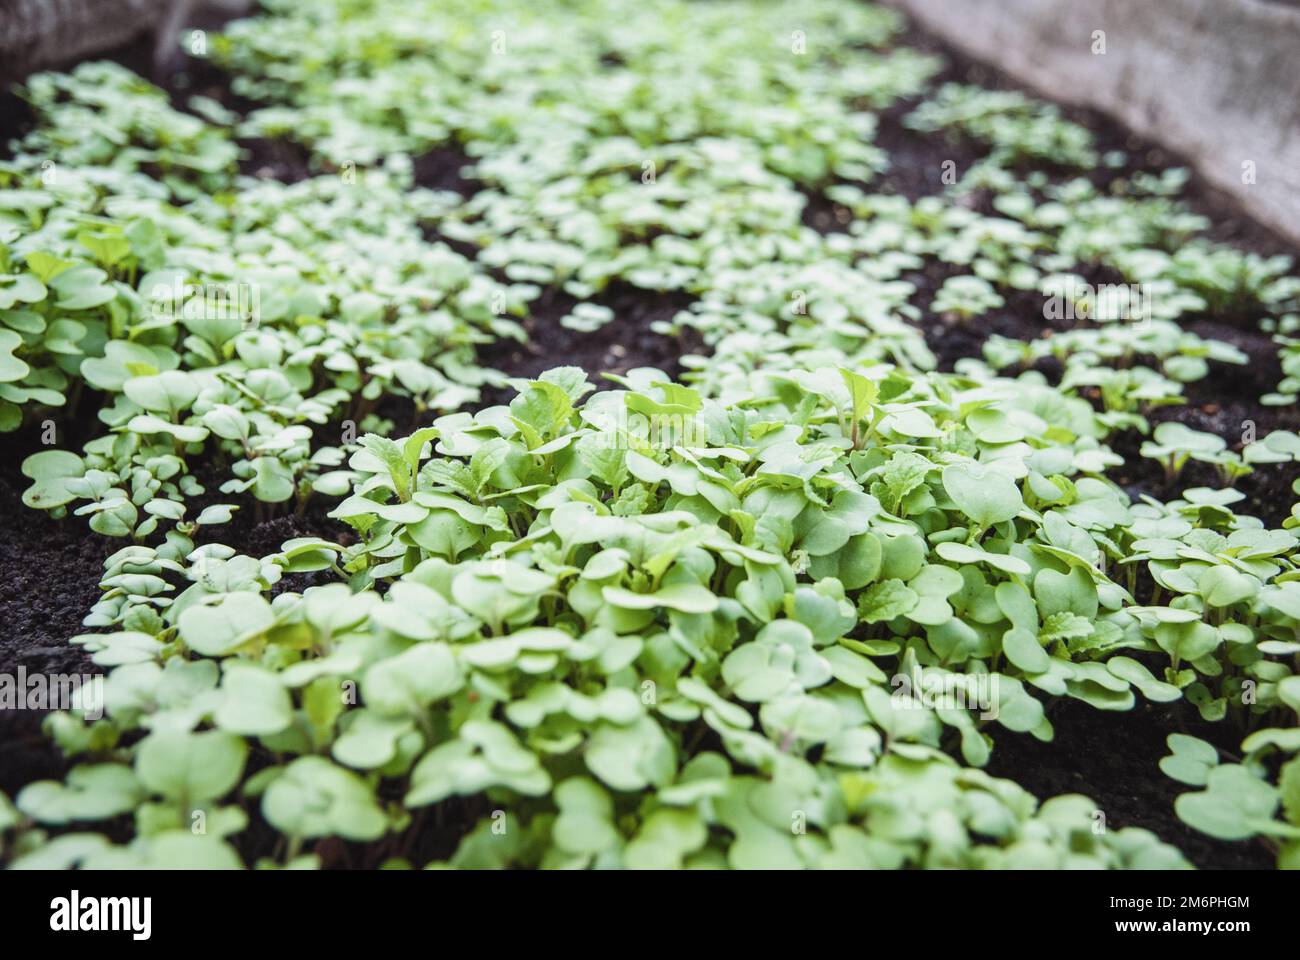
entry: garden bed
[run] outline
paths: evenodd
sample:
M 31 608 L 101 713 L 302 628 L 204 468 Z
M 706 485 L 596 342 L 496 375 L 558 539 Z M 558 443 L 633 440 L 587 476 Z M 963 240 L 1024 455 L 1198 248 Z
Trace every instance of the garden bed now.
M 162 237 L 201 275 L 196 254 L 221 256 L 200 230 L 229 230 L 232 265 L 210 283 L 243 277 L 278 297 L 282 278 L 250 270 L 263 256 L 299 273 L 262 325 L 294 352 L 319 344 L 300 333 L 337 321 L 336 343 L 307 362 L 294 402 L 262 393 L 253 410 L 346 393 L 305 422 L 290 412 L 274 428 L 310 423 L 284 444 L 339 450 L 316 471 L 233 473 L 250 442 L 200 410 L 123 393 L 131 370 L 87 374 L 72 415 L 30 401 L 8 438 L 0 495 L 11 535 L 0 551 L 9 633 L 0 645 L 0 674 L 103 674 L 144 664 L 221 664 L 222 688 L 190 723 L 169 703 L 165 720 L 194 741 L 165 741 L 114 691 L 102 742 L 71 720 L 56 739 L 42 732 L 43 710 L 0 710 L 0 834 L 9 860 L 50 864 L 1136 866 L 1235 868 L 1296 864 L 1294 250 L 1193 177 L 1185 185 L 1177 157 L 1077 108 L 1056 110 L 885 12 L 845 1 L 816 3 L 797 25 L 765 6 L 753 34 L 698 5 L 673 5 L 710 66 L 777 29 L 806 32 L 807 52 L 747 53 L 755 89 L 740 119 L 660 109 L 661 141 L 639 127 L 624 92 L 584 116 L 591 149 L 573 149 L 571 177 L 540 153 L 541 135 L 507 101 L 533 72 L 487 60 L 414 12 L 386 27 L 359 14 L 277 11 L 213 44 L 213 61 L 190 59 L 125 136 L 150 154 L 121 167 L 191 220 Z M 186 504 L 187 519 L 237 506 L 230 521 L 183 527 L 170 553 L 141 509 L 92 529 L 28 458 L 52 447 L 42 440 L 56 424 L 57 450 L 78 453 L 131 414 L 172 414 L 158 427 L 204 491 L 169 490 L 164 478 L 154 499 Z M 644 450 L 631 477 L 563 438 L 625 398 L 652 417 L 707 412 L 715 437 L 703 447 L 765 458 L 779 481 L 768 498 L 745 499 L 759 485 L 713 453 L 715 470 L 669 446 Z M 67 102 L 93 102 L 96 84 L 131 86 L 114 74 L 0 114 L 14 127 L 8 187 L 38 192 L 42 156 L 75 172 L 118 164 L 56 135 Z M 408 475 L 443 511 L 454 490 L 461 520 L 413 531 L 399 471 L 420 466 L 426 435 L 405 451 L 357 444 L 367 432 L 399 440 L 441 422 L 428 464 L 468 457 L 501 423 L 503 404 L 533 432 L 505 433 L 501 446 L 524 444 L 462 489 L 458 467 Z M 907 724 L 880 711 L 915 664 L 983 684 L 992 672 L 1009 718 L 977 726 L 964 710 Z M 629 3 L 583 13 L 572 71 L 589 94 L 645 71 L 664 82 L 649 42 L 612 27 Z M 1165 563 L 1172 543 L 1195 563 L 1234 531 L 1274 530 L 1282 545 L 1224 565 L 1224 588 L 1251 592 L 1213 603 Z M 1050 278 L 1144 288 L 1155 317 L 1049 316 Z M 180 595 L 215 557 L 224 584 L 190 599 L 191 609 L 233 607 L 236 592 L 263 596 L 227 645 L 149 598 Z M 203 739 L 232 782 L 172 794 L 148 771 L 148 744 L 175 757 Z M 412 688 L 365 672 L 388 659 L 537 632 L 510 660 L 406 661 Z M 737 652 L 784 631 L 810 640 L 780 697 Z M 537 16 L 506 4 L 504 57 L 565 70 Z M 246 667 L 275 676 L 350 649 L 352 663 L 280 687 L 245 713 L 232 704 Z M 918 542 L 928 569 L 966 579 L 933 600 L 970 629 L 966 657 L 945 646 L 958 630 L 933 615 L 900 541 Z M 330 36 L 329 70 L 356 82 L 338 101 L 294 64 L 294 36 Z M 1146 534 L 1113 504 L 1185 503 L 1185 489 L 1225 490 L 1225 470 L 1241 499 L 1145 516 Z M 978 504 L 987 462 L 1017 460 L 1015 510 Z M 873 472 L 901 456 L 934 456 L 917 482 L 889 504 Z M 1171 662 L 1165 626 L 1251 631 Z M 647 515 L 685 511 L 675 534 L 617 532 L 587 540 L 582 524 L 641 523 Z M 510 600 L 450 600 L 450 565 L 497 564 L 469 570 Z M 371 617 L 374 607 L 445 608 L 426 636 Z M 577 571 L 605 550 L 604 613 L 576 596 Z M 16 250 L 72 256 L 77 234 L 32 237 L 10 219 Z M 147 211 L 156 196 L 125 174 L 99 187 L 122 208 Z M 166 847 L 173 819 L 201 809 L 221 830 Z M 980 649 L 1001 622 L 1051 656 Z M 391 103 L 394 116 L 366 101 L 445 80 L 449 106 L 419 96 Z M 348 29 L 392 45 L 365 67 L 346 59 Z M 792 490 L 818 488 L 800 521 L 766 527 Z M 569 531 L 555 515 L 565 481 L 593 513 Z M 309 823 L 286 808 L 323 795 L 348 813 Z M 166 345 L 182 371 L 216 369 L 197 344 Z M 235 587 L 218 544 L 264 563 Z M 1034 631 L 994 584 L 1029 585 Z M 101 586 L 106 559 L 135 541 L 146 551 Z M 780 457 L 761 440 L 800 423 L 809 432 Z M 333 716 L 323 679 L 361 685 Z M 524 720 L 540 691 L 535 676 L 569 686 Z M 563 83 L 544 78 L 534 93 L 548 108 L 563 102 Z M 80 764 L 98 766 L 82 792 L 58 785 Z M 22 504 L 24 489 L 62 500 L 47 515 Z M 112 202 L 72 212 L 117 229 Z M 183 155 L 200 143 L 226 162 L 188 167 Z M 831 132 L 801 155 L 792 145 L 819 121 Z M 653 210 L 640 207 L 619 178 L 654 189 Z M 621 664 L 612 637 L 631 638 L 645 651 Z M 510 592 L 513 576 L 546 603 L 538 610 Z M 143 45 L 111 58 L 144 74 Z M 771 64 L 812 57 L 796 81 Z M 501 100 L 504 132 L 475 112 Z M 937 801 L 922 827 L 899 811 Z M 1223 797 L 1255 791 L 1255 807 L 1239 812 Z M 574 372 L 616 401 L 586 399 Z M 498 815 L 519 826 L 494 848 Z M 220 405 L 235 408 L 238 388 L 222 381 Z M 682 600 L 654 599 L 664 582 L 682 588 Z M 791 95 L 793 118 L 762 112 Z M 224 220 L 208 197 L 237 196 Z M 667 552 L 636 557 L 637 536 Z

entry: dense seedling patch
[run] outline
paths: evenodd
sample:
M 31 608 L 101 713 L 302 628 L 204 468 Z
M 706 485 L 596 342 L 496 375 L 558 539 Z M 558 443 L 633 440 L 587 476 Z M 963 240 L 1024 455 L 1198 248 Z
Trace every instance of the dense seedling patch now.
M 1300 860 L 1300 567 L 1296 563 L 1300 286 L 1289 259 L 1219 243 L 1180 169 L 1155 169 L 1048 104 L 977 84 L 904 41 L 896 14 L 846 0 L 779 3 L 277 3 L 211 41 L 231 88 L 172 98 L 111 61 L 31 78 L 22 91 L 32 122 L 0 167 L 0 429 L 19 439 L 22 529 L 56 530 L 47 554 L 0 556 L 30 586 L 58 549 L 102 562 L 67 630 L 5 656 L 101 674 L 43 721 L 48 751 L 0 792 L 0 852 L 11 866 L 1182 867 L 1185 854 L 1105 793 L 1023 787 L 1093 715 L 1158 725 L 1168 753 L 1146 772 L 1186 788 L 1170 806 L 1187 828 L 1293 868 Z M 4 721 L 29 744 L 35 725 Z

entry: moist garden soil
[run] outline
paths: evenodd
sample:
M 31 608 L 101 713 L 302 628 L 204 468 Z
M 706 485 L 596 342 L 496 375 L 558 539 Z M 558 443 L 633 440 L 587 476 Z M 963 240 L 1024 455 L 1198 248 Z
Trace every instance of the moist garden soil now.
M 1139 703 L 1129 712 L 1107 712 L 1064 698 L 1048 708 L 1057 735 L 1051 743 L 999 729 L 987 772 L 1014 780 L 1041 799 L 1064 793 L 1083 793 L 1095 798 L 1109 828 L 1146 827 L 1202 868 L 1270 868 L 1275 855 L 1262 840 L 1244 843 L 1219 842 L 1186 827 L 1174 814 L 1174 798 L 1186 788 L 1158 771 L 1168 732 L 1194 733 L 1232 756 L 1239 743 L 1225 724 L 1204 724 L 1190 703 Z M 38 431 L 7 434 L 0 464 L 0 503 L 7 534 L 0 542 L 0 601 L 5 629 L 0 634 L 0 673 L 98 673 L 81 648 L 67 643 L 96 599 L 104 560 L 125 543 L 92 533 L 80 520 L 54 521 L 22 504 L 21 460 L 42 448 Z M 554 365 L 580 365 L 599 386 L 602 374 L 652 366 L 676 378 L 682 356 L 703 349 L 691 330 L 673 339 L 651 329 L 690 305 L 690 296 L 656 292 L 614 285 L 592 300 L 612 308 L 615 319 L 594 333 L 575 331 L 559 323 L 577 301 L 553 289 L 532 304 L 527 344 L 503 339 L 483 348 L 480 361 L 513 377 L 532 377 Z M 1262 408 L 1257 398 L 1276 388 L 1280 373 L 1275 346 L 1247 311 L 1239 315 L 1184 318 L 1184 324 L 1201 336 L 1229 342 L 1250 357 L 1244 367 L 1212 363 L 1209 377 L 1186 386 L 1187 404 L 1155 409 L 1151 421 L 1174 420 L 1219 435 L 1239 451 L 1245 422 L 1254 421 L 1256 434 L 1300 426 L 1297 408 Z M 1006 306 L 968 324 L 937 314 L 929 306 L 945 279 L 963 271 L 933 260 L 904 279 L 916 285 L 921 328 L 943 371 L 964 357 L 980 357 L 983 342 L 992 334 L 1027 340 L 1044 335 L 1042 300 L 1036 292 L 1005 291 Z M 891 169 L 868 187 L 872 192 L 900 194 L 911 201 L 943 193 L 942 163 L 952 160 L 962 172 L 989 152 L 979 142 L 910 130 L 901 121 L 922 99 L 914 96 L 880 112 L 875 142 L 890 154 Z M 421 812 L 406 831 L 374 846 L 324 840 L 318 849 L 325 867 L 374 867 L 390 856 L 444 856 L 481 813 L 471 798 L 448 801 Z M 0 710 L 0 789 L 11 796 L 31 781 L 64 776 L 71 765 L 41 730 L 42 710 Z M 252 555 L 273 554 L 285 539 L 312 535 L 347 543 L 348 530 L 326 516 L 329 506 L 318 499 L 302 513 L 263 518 L 245 509 L 216 536 Z M 1183 195 L 1185 205 L 1211 220 L 1210 239 L 1264 255 L 1297 253 L 1294 247 L 1241 212 L 1232 202 L 1194 175 Z M 1100 167 L 1088 176 L 1101 191 L 1135 174 L 1187 164 L 1094 111 L 1065 107 L 1062 116 L 1092 130 L 1099 153 L 1120 148 L 1131 158 L 1123 168 Z M 198 92 L 242 114 L 257 105 L 231 94 L 228 78 L 205 61 L 191 59 L 158 79 L 178 106 Z M 1289 511 L 1293 470 L 1263 464 L 1238 484 L 1247 499 L 1240 509 L 1276 527 Z M 286 141 L 244 140 L 243 173 L 292 183 L 314 175 L 305 150 Z M 1010 90 L 1024 88 L 913 27 L 899 36 L 898 44 L 943 56 L 948 66 L 929 85 L 952 81 Z M 414 161 L 417 184 L 470 196 L 479 186 L 461 172 L 470 159 L 454 147 L 442 147 Z M 1113 447 L 1127 462 L 1116 478 L 1132 496 L 1176 497 L 1156 463 L 1138 455 L 1139 440 L 1128 433 Z M 819 193 L 809 192 L 803 222 L 822 233 L 845 229 L 852 217 Z M 0 148 L 26 128 L 30 116 L 9 90 L 0 92 Z M 248 860 L 272 854 L 276 836 L 254 810 L 240 850 Z M 142 39 L 105 55 L 149 77 L 149 43 Z M 417 418 L 409 403 L 392 397 L 381 412 L 400 426 Z M 1192 463 L 1178 487 L 1210 483 L 1209 468 Z M 276 589 L 306 589 L 317 575 L 290 577 Z M 509 389 L 488 388 L 481 405 L 505 402 Z M 1079 271 L 1092 283 L 1117 280 L 1083 264 Z M 1050 380 L 1060 375 L 1060 364 L 1049 358 L 1037 366 Z M 988 196 L 966 201 L 981 213 L 991 213 Z M 74 428 L 93 435 L 94 419 L 88 412 Z M 1037 166 L 1053 178 L 1072 174 Z

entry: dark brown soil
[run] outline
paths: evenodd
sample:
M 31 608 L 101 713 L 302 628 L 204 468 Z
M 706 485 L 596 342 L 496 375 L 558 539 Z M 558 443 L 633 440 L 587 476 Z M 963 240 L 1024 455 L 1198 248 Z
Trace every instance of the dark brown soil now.
M 32 121 L 31 108 L 8 88 L 0 96 L 0 161 L 8 159 L 12 156 L 11 143 L 22 136 L 29 127 Z
M 19 460 L 6 461 L 0 471 L 0 514 L 6 518 L 5 536 L 0 541 L 0 606 L 4 629 L 0 633 L 0 673 L 15 676 L 21 668 L 28 674 L 98 674 L 104 671 L 91 663 L 80 647 L 67 644 L 68 638 L 82 632 L 81 621 L 98 598 L 103 559 L 125 544 L 92 534 L 81 517 L 59 522 L 21 503 L 21 492 L 29 483 L 18 471 Z M 40 733 L 45 710 L 0 710 L 0 791 L 10 795 L 33 780 L 62 776 L 66 765 L 56 747 Z
M 1205 724 L 1191 705 L 1181 701 L 1167 706 L 1140 700 L 1133 710 L 1125 712 L 1101 711 L 1073 698 L 1055 701 L 1048 711 L 1057 737 L 1046 744 L 1027 734 L 1018 734 L 999 729 L 994 732 L 995 747 L 986 772 L 1014 780 L 1041 799 L 1068 793 L 1081 793 L 1095 800 L 1104 815 L 1107 830 L 1140 826 L 1179 848 L 1197 867 L 1225 869 L 1272 869 L 1276 854 L 1262 841 L 1220 842 L 1185 826 L 1173 812 L 1176 796 L 1193 789 L 1162 774 L 1157 763 L 1170 752 L 1165 741 L 1169 733 L 1184 732 L 1213 742 L 1230 758 L 1241 742 L 1227 723 Z
M 922 95 L 899 100 L 887 109 L 876 111 L 877 125 L 874 143 L 887 153 L 887 168 L 867 183 L 853 184 L 873 193 L 904 196 L 912 204 L 925 197 L 942 195 L 949 184 L 959 181 L 974 164 L 988 155 L 989 148 L 966 138 L 951 140 L 918 132 L 904 125 L 903 118 L 923 101 Z M 827 199 L 821 191 L 800 187 L 807 199 L 802 219 L 803 224 L 824 234 L 846 230 L 852 220 L 851 212 Z M 985 197 L 970 197 L 967 202 L 984 213 L 991 213 Z M 951 177 L 945 177 L 950 162 Z
M 937 360 L 939 371 L 952 372 L 957 361 L 966 358 L 982 358 L 983 344 L 993 335 L 1026 341 L 1037 339 L 1055 330 L 1069 330 L 1074 324 L 1070 321 L 1046 318 L 1044 297 L 1039 291 L 997 287 L 997 292 L 1004 298 L 1004 305 L 981 315 L 967 318 L 954 314 L 936 312 L 931 305 L 946 280 L 969 273 L 968 268 L 928 257 L 921 269 L 904 274 L 901 278 L 916 288 L 911 301 L 922 313 L 917 323 Z
M 1195 430 L 1217 434 L 1238 454 L 1251 438 L 1261 439 L 1274 429 L 1295 430 L 1300 426 L 1300 410 L 1294 405 L 1283 407 L 1260 406 L 1258 397 L 1275 390 L 1281 375 L 1276 349 L 1265 335 L 1202 318 L 1187 325 L 1201 336 L 1230 343 L 1248 355 L 1245 365 L 1211 363 L 1208 377 L 1185 385 L 1186 404 L 1154 408 L 1147 415 L 1152 425 L 1167 421 L 1178 421 Z M 1144 494 L 1165 500 L 1179 496 L 1183 490 L 1200 486 L 1222 486 L 1212 466 L 1191 461 L 1175 482 L 1169 483 L 1160 464 L 1139 454 L 1142 438 L 1131 432 L 1111 440 L 1114 451 L 1125 459 L 1125 465 L 1111 475 L 1134 497 Z M 1235 485 L 1247 498 L 1233 507 L 1235 513 L 1256 516 L 1272 527 L 1280 526 L 1296 497 L 1291 488 L 1300 471 L 1298 464 L 1256 465 L 1254 472 L 1238 480 Z
M 231 77 L 207 58 L 182 55 L 166 68 L 165 75 L 159 82 L 169 92 L 174 109 L 188 111 L 190 97 L 202 96 L 216 101 L 242 118 L 265 104 L 238 95 L 231 88 Z M 287 183 L 295 183 L 307 179 L 315 173 L 310 152 L 305 146 L 293 140 L 262 138 L 236 138 L 243 151 L 239 165 L 240 173 L 260 179 L 272 179 Z
M 247 493 L 221 493 L 220 485 L 232 478 L 228 464 L 208 461 L 193 466 L 195 476 L 206 492 L 187 501 L 186 519 L 197 517 L 207 506 L 220 503 L 237 504 L 230 523 L 199 527 L 193 536 L 195 544 L 220 543 L 234 548 L 241 554 L 259 558 L 280 552 L 285 541 L 296 538 L 317 537 L 344 545 L 355 542 L 355 533 L 342 522 L 327 516 L 340 501 L 336 496 L 312 495 L 301 506 L 294 500 L 277 503 L 262 503 Z M 300 591 L 309 586 L 330 582 L 335 578 L 331 572 L 286 575 L 272 589 L 273 596 L 286 591 Z M 412 404 L 405 402 L 408 412 Z M 176 581 L 183 588 L 184 581 Z
M 877 127 L 874 142 L 889 154 L 889 168 L 869 186 L 874 192 L 903 195 L 913 203 L 924 197 L 941 195 L 948 185 L 945 181 L 945 163 L 952 161 L 953 182 L 960 180 L 974 164 L 987 157 L 991 150 L 987 145 L 965 138 L 949 138 L 921 133 L 905 125 L 904 118 L 923 102 L 927 93 L 902 99 L 877 113 Z M 910 47 L 941 58 L 942 68 L 929 82 L 926 90 L 933 90 L 947 82 L 972 82 L 965 77 L 974 66 L 929 36 L 914 29 L 907 29 L 896 41 L 896 45 Z
M 959 181 L 972 165 L 987 155 L 988 149 L 969 141 L 948 142 L 943 138 L 921 133 L 904 125 L 902 119 L 918 105 L 920 98 L 910 98 L 879 114 L 875 143 L 889 153 L 889 168 L 872 182 L 870 187 L 874 192 L 905 196 L 912 204 L 924 197 L 942 195 L 949 184 Z M 945 169 L 951 169 L 952 176 L 945 182 Z M 944 167 L 951 161 L 952 168 Z
M 464 175 L 465 169 L 473 165 L 473 160 L 457 145 L 449 143 L 434 148 L 414 160 L 414 178 L 417 185 L 430 189 L 452 191 L 468 199 L 481 189 L 481 182 Z
M 666 337 L 650 329 L 656 321 L 669 321 L 692 302 L 692 298 L 679 292 L 652 293 L 619 283 L 590 300 L 614 310 L 614 319 L 598 330 L 588 334 L 561 326 L 560 321 L 579 302 L 561 291 L 550 289 L 530 305 L 530 316 L 523 322 L 529 338 L 527 344 L 501 339 L 479 351 L 482 364 L 514 377 L 531 378 L 556 365 L 582 366 L 599 390 L 615 386 L 599 376 L 604 373 L 624 374 L 635 367 L 654 367 L 674 378 L 681 374 L 680 356 L 700 349 L 691 330 L 684 331 L 679 340 Z M 484 405 L 507 402 L 514 394 L 507 388 L 485 391 Z
M 833 202 L 820 192 L 804 188 L 800 188 L 806 200 L 801 219 L 803 224 L 823 234 L 845 231 L 852 220 L 852 212 L 846 208 Z
M 5 537 L 0 542 L 0 603 L 5 631 L 0 632 L 0 674 L 15 675 L 21 667 L 28 674 L 104 674 L 79 647 L 68 644 L 67 639 L 84 631 L 81 622 L 99 598 L 104 559 L 131 543 L 126 539 L 107 538 L 91 532 L 85 518 L 70 516 L 58 521 L 21 503 L 21 494 L 31 482 L 19 472 L 23 458 L 41 449 L 30 429 L 11 435 L 0 469 L 0 514 L 7 518 Z M 337 500 L 320 497 L 312 499 L 302 517 L 292 514 L 292 506 L 278 505 L 278 509 L 291 511 L 267 520 L 257 520 L 256 502 L 250 497 L 219 494 L 217 488 L 226 475 L 207 465 L 200 475 L 208 493 L 190 505 L 189 516 L 195 516 L 207 503 L 234 502 L 241 504 L 230 525 L 200 528 L 196 542 L 221 542 L 234 546 L 242 553 L 258 557 L 278 552 L 284 541 L 295 537 L 318 536 L 347 544 L 351 532 L 325 515 Z M 10 795 L 32 780 L 61 776 L 67 766 L 56 747 L 39 731 L 45 710 L 0 710 L 0 790 Z M 329 573 L 287 575 L 272 591 L 299 590 L 332 579 Z M 61 440 L 67 448 L 76 449 L 86 438 L 84 428 Z M 177 578 L 178 591 L 186 584 Z
M 298 183 L 313 176 L 310 153 L 299 144 L 288 140 L 259 138 L 238 138 L 237 142 L 243 151 L 239 164 L 240 173 L 264 180 L 275 180 L 288 184 Z

